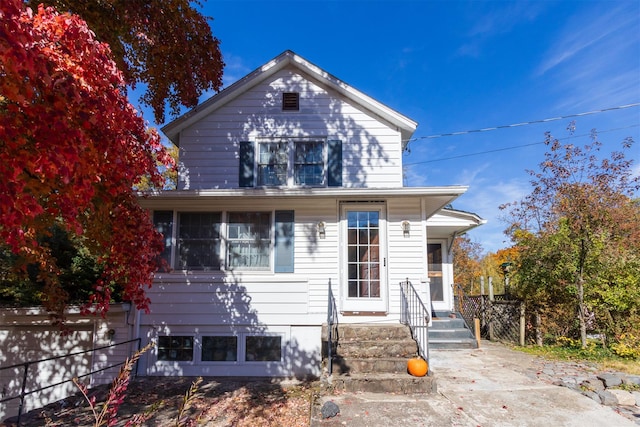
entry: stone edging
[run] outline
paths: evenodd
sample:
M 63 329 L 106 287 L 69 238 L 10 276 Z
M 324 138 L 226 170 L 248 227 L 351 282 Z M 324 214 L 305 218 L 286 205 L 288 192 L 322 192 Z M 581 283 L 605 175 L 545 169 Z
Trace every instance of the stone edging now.
M 556 361 L 544 361 L 536 373 L 536 377 L 545 382 L 565 387 L 580 393 L 603 405 L 611 407 L 617 412 L 640 425 L 640 375 L 633 375 L 617 372 L 597 372 L 593 366 L 581 363 Z M 624 390 L 625 386 L 634 391 Z

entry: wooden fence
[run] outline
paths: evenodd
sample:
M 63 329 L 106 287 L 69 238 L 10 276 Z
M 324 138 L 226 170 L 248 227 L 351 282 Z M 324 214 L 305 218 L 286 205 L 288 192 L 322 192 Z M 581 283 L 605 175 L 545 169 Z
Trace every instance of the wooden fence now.
M 507 299 L 505 295 L 495 295 L 492 301 L 488 295 L 469 296 L 465 295 L 457 295 L 455 299 L 455 306 L 465 320 L 468 325 L 475 329 L 475 319 L 479 319 L 480 337 L 494 341 L 505 341 L 523 345 L 528 342 L 533 342 L 533 337 L 527 332 L 531 330 L 529 317 L 525 311 L 524 302 L 511 298 Z

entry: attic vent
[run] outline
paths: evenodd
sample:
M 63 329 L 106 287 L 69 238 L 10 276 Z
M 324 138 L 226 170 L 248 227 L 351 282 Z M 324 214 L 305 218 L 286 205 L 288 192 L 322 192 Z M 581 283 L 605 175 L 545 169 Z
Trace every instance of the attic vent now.
M 284 92 L 282 99 L 282 111 L 299 111 L 299 93 L 295 92 Z

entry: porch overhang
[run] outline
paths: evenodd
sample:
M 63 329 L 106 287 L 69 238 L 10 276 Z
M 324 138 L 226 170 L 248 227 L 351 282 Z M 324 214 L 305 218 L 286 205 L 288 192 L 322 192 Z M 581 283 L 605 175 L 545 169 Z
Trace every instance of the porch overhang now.
M 335 200 L 339 202 L 354 201 L 362 202 L 375 201 L 383 201 L 396 198 L 415 198 L 423 200 L 426 218 L 430 217 L 441 210 L 467 191 L 468 186 L 444 186 L 440 187 L 367 188 L 257 188 L 231 189 L 181 190 L 175 190 L 141 194 L 139 200 L 143 208 L 152 210 L 182 208 L 205 208 L 215 202 L 216 205 L 235 200 L 249 198 L 256 201 L 273 200 L 288 200 L 303 199 L 307 202 L 311 199 L 320 202 L 324 200 Z

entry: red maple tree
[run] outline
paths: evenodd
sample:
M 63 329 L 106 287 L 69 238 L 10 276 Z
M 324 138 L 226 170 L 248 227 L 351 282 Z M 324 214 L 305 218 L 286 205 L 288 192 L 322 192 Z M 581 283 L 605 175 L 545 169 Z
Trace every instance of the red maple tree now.
M 114 285 L 122 285 L 123 298 L 146 310 L 150 301 L 144 294 L 156 269 L 156 258 L 162 247 L 161 238 L 155 230 L 147 212 L 138 206 L 134 185 L 143 177 L 149 177 L 152 184 L 160 188 L 164 181 L 157 169 L 156 160 L 169 167 L 174 166 L 157 133 L 148 129 L 142 117 L 129 103 L 125 94 L 125 81 L 112 58 L 109 46 L 96 40 L 94 34 L 79 17 L 40 6 L 36 12 L 26 7 L 22 0 L 3 0 L 0 4 L 0 176 L 0 236 L 12 252 L 25 261 L 15 267 L 25 269 L 28 264 L 39 266 L 39 280 L 45 284 L 43 302 L 47 309 L 61 316 L 69 296 L 58 281 L 56 260 L 41 238 L 57 227 L 80 239 L 97 259 L 102 269 L 102 274 L 84 308 L 86 312 L 106 314 Z

